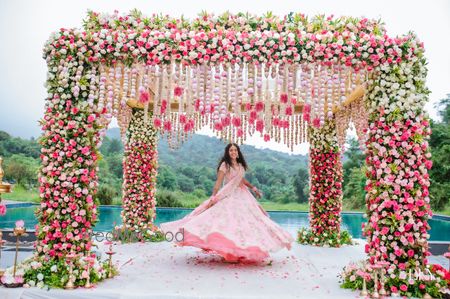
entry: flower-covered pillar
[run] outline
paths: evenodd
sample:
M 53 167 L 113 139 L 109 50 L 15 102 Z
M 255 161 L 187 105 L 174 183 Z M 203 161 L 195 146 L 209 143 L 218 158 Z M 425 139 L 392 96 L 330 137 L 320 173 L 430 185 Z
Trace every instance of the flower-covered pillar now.
M 343 177 L 342 170 L 342 166 L 336 131 L 336 126 L 334 118 L 325 121 L 323 127 L 309 127 L 310 150 L 309 152 L 310 174 L 310 195 L 309 199 L 310 209 L 310 229 L 301 229 L 298 234 L 300 243 L 313 245 L 338 247 L 351 242 L 351 238 L 346 231 L 340 232 L 342 201 L 342 183 Z
M 372 83 L 372 87 L 369 91 L 369 97 L 372 101 L 366 155 L 368 183 L 366 187 L 367 193 L 366 199 L 368 222 L 364 230 L 367 238 L 366 252 L 369 256 L 369 263 L 373 265 L 382 262 L 389 262 L 388 271 L 393 274 L 392 277 L 405 279 L 401 273 L 424 271 L 429 253 L 427 243 L 429 226 L 427 220 L 432 215 L 429 203 L 429 179 L 428 170 L 432 164 L 427 141 L 431 132 L 428 120 L 423 109 L 428 92 L 425 86 L 426 69 L 422 60 L 416 57 L 413 61 L 403 63 L 390 69 L 384 69 Z M 415 287 L 393 279 L 387 282 L 394 292 Z M 380 86 L 385 86 L 382 92 Z
M 150 116 L 145 123 L 144 111 L 140 109 L 133 109 L 133 115 L 127 131 L 123 165 L 124 172 L 123 193 L 123 209 L 121 214 L 123 225 L 120 229 L 132 234 L 129 236 L 136 238 L 133 240 L 154 240 L 160 236 L 158 228 L 153 223 L 156 216 L 156 198 L 155 200 L 158 161 L 157 142 L 157 133 L 150 121 Z
M 79 32 L 63 29 L 58 33 L 54 34 L 44 49 L 49 71 L 47 81 L 48 96 L 46 100 L 44 117 L 40 122 L 43 132 L 39 142 L 42 147 L 40 156 L 42 163 L 39 173 L 39 189 L 41 201 L 37 217 L 35 254 L 31 263 L 31 268 L 25 268 L 25 278 L 30 284 L 47 285 L 55 287 L 63 287 L 68 283 L 70 265 L 72 264 L 72 283 L 76 286 L 85 284 L 87 276 L 94 282 L 105 276 L 105 271 L 98 263 L 87 272 L 87 261 L 96 256 L 91 252 L 92 242 L 91 237 L 94 225 L 97 221 L 97 210 L 93 198 L 97 189 L 97 163 L 99 156 L 98 148 L 101 139 L 100 128 L 104 126 L 106 109 L 98 106 L 98 93 L 99 73 L 97 67 L 86 63 L 83 59 L 79 60 L 70 54 L 79 51 L 78 44 L 83 45 L 82 38 Z M 39 273 L 46 274 L 37 279 Z
M 401 61 L 396 65 L 384 64 L 377 69 L 377 76 L 371 79 L 368 91 L 369 123 L 368 139 L 366 143 L 367 184 L 366 185 L 367 223 L 364 228 L 364 233 L 367 238 L 366 251 L 368 258 L 362 265 L 349 265 L 343 272 L 344 287 L 353 288 L 360 288 L 363 275 L 368 281 L 369 289 L 373 289 L 373 279 L 376 271 L 384 277 L 383 284 L 376 287 L 386 289 L 388 293 L 397 294 L 410 297 L 423 297 L 427 294 L 433 297 L 440 297 L 447 284 L 445 280 L 445 270 L 440 265 L 429 267 L 427 258 L 430 254 L 427 241 L 429 227 L 428 220 L 432 215 L 429 203 L 430 199 L 428 189 L 430 184 L 428 172 L 432 165 L 428 144 L 428 139 L 431 132 L 428 119 L 424 110 L 424 105 L 427 99 L 428 90 L 425 85 L 426 71 L 426 62 L 423 56 L 423 47 L 414 37 L 410 42 L 410 47 L 404 54 L 410 60 Z M 395 52 L 401 51 L 398 47 L 394 47 Z

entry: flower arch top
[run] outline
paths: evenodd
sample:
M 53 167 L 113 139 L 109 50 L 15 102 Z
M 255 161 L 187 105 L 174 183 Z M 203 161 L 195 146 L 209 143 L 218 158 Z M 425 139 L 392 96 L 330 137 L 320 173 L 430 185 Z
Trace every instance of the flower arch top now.
M 339 18 L 317 16 L 309 20 L 305 15 L 291 13 L 281 18 L 270 13 L 260 16 L 226 13 L 217 17 L 204 12 L 192 21 L 160 15 L 144 16 L 138 11 L 121 16 L 116 12 L 112 15 L 89 12 L 83 29 L 63 29 L 52 35 L 45 47 L 44 56 L 50 65 L 68 66 L 76 60 L 79 67 L 89 68 L 98 78 L 100 88 L 91 95 L 89 103 L 97 112 L 105 109 L 104 120 L 105 126 L 113 115 L 117 117 L 123 134 L 127 128 L 131 113 L 130 106 L 144 108 L 146 117 L 151 108 L 153 125 L 160 131 L 183 140 L 190 134 L 207 124 L 222 137 L 233 141 L 242 142 L 248 134 L 258 132 L 267 140 L 283 141 L 291 147 L 308 139 L 306 127 L 310 125 L 321 127 L 326 119 L 342 115 L 342 110 L 353 102 L 358 109 L 350 109 L 343 121 L 348 122 L 350 111 L 363 111 L 366 104 L 376 109 L 379 99 L 363 99 L 371 80 L 387 69 L 399 72 L 404 63 L 414 63 L 422 57 L 423 46 L 412 33 L 396 38 L 389 37 L 380 21 L 347 17 Z M 87 84 L 88 76 L 80 76 L 73 87 L 78 92 Z M 361 138 L 367 126 L 363 121 L 357 128 Z M 405 108 L 400 104 L 393 108 Z M 355 119 L 358 113 L 352 113 Z

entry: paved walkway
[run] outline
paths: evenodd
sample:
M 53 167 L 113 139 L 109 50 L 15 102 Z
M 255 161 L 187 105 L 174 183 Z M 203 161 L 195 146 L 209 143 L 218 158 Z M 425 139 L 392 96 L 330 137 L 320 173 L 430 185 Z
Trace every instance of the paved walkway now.
M 187 247 L 181 248 L 175 247 L 170 242 L 118 245 L 114 250 L 118 252 L 114 259 L 120 268 L 120 275 L 99 284 L 92 290 L 78 289 L 73 291 L 59 290 L 44 291 L 36 288 L 6 289 L 0 287 L 0 298 L 130 298 L 291 298 L 359 298 L 358 293 L 340 289 L 337 274 L 351 261 L 356 261 L 364 258 L 364 240 L 358 240 L 359 244 L 340 248 L 323 248 L 294 244 L 292 251 L 284 250 L 274 254 L 272 266 L 264 265 L 256 266 L 222 263 L 219 257 L 202 253 L 199 249 Z M 431 262 L 438 262 L 446 266 L 447 260 L 442 257 L 432 257 Z M 6 258 L 12 261 L 12 255 L 8 252 Z M 21 254 L 22 258 L 31 253 Z

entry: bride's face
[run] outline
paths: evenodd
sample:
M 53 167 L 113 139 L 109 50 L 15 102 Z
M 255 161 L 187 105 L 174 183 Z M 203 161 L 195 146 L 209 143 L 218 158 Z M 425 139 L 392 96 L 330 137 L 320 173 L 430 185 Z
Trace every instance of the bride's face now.
M 236 147 L 235 146 L 231 146 L 229 149 L 229 154 L 230 158 L 234 160 L 237 159 L 238 155 L 238 151 Z

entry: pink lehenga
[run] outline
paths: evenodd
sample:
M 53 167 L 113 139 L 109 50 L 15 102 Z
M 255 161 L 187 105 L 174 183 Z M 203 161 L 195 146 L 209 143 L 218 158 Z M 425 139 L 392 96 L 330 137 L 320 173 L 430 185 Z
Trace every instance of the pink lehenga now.
M 294 238 L 273 221 L 269 217 L 246 186 L 241 183 L 245 173 L 243 166 L 239 164 L 238 169 L 232 168 L 228 169 L 223 162 L 219 168 L 225 172 L 224 185 L 215 196 L 211 196 L 189 214 L 177 221 L 163 223 L 159 226 L 164 233 L 170 232 L 174 235 L 178 232 L 183 232 L 183 237 L 172 240 L 179 246 L 192 246 L 200 248 L 206 252 L 219 254 L 227 261 L 257 262 L 262 261 L 269 257 L 269 252 L 275 252 L 285 247 L 290 250 Z M 207 206 L 211 203 L 215 203 L 209 208 Z

